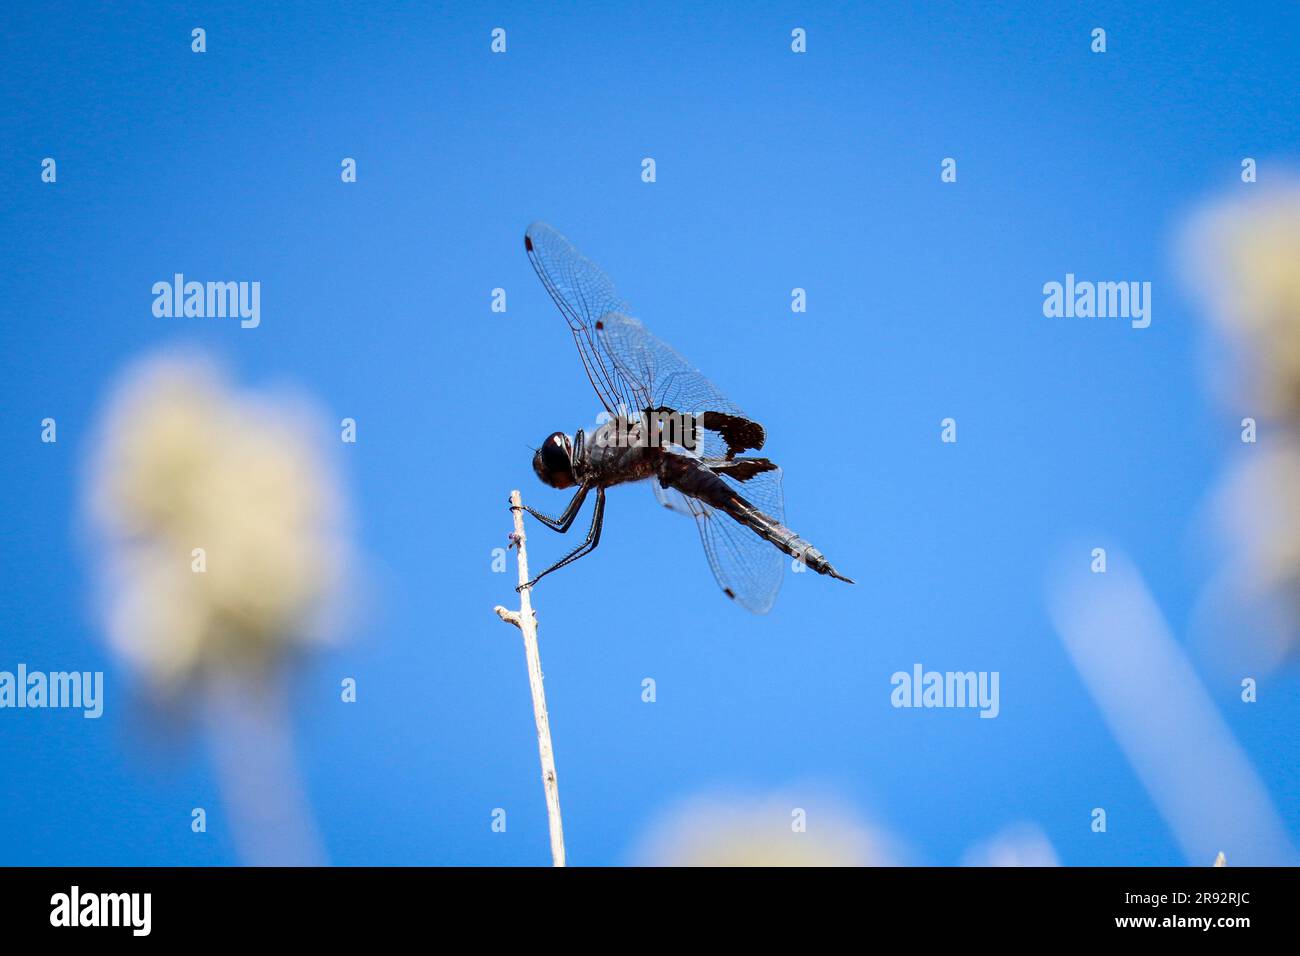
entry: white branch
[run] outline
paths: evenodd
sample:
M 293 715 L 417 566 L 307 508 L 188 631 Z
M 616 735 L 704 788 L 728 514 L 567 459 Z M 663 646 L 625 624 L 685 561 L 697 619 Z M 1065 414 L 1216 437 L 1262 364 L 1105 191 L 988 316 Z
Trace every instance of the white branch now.
M 532 609 L 530 589 L 526 588 L 520 591 L 520 611 L 515 612 L 498 605 L 493 609 L 501 619 L 518 627 L 522 634 L 537 731 L 540 762 L 547 805 L 553 866 L 565 866 L 565 855 L 557 779 L 544 691 L 538 644 L 536 619 Z M 518 554 L 518 579 L 521 586 L 529 580 L 521 496 L 516 489 L 511 495 L 514 520 L 514 539 Z

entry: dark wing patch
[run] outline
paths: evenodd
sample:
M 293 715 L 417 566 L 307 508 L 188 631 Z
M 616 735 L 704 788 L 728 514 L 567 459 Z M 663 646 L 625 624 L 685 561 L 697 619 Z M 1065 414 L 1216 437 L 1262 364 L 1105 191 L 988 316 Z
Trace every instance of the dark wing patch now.
M 710 459 L 703 459 L 702 463 L 719 475 L 729 477 L 744 483 L 759 474 L 774 470 L 778 467 L 770 460 L 766 458 L 758 458 L 742 457 L 742 458 L 718 460 Z
M 705 411 L 701 417 L 701 422 L 705 428 L 713 430 L 721 436 L 727 447 L 726 459 L 731 459 L 739 452 L 762 449 L 765 441 L 765 430 L 760 424 L 740 416 L 717 411 Z

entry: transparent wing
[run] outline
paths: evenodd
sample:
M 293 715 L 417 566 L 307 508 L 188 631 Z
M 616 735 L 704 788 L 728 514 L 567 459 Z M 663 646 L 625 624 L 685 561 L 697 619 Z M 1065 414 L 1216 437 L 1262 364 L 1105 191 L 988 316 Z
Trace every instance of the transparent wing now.
M 678 352 L 646 329 L 630 312 L 630 306 L 618 296 L 612 279 L 550 226 L 539 221 L 528 228 L 525 238 L 526 250 L 538 276 L 568 322 L 588 377 L 608 412 L 631 414 L 663 408 L 694 416 L 704 439 L 699 450 L 707 457 L 731 457 L 742 450 L 762 448 L 765 432 Z
M 543 285 L 567 321 L 588 377 L 609 414 L 618 414 L 621 407 L 629 411 L 643 407 L 640 396 L 649 394 L 649 384 L 630 377 L 609 352 L 598 334 L 605 315 L 626 313 L 630 307 L 618 297 L 612 281 L 599 267 L 582 255 L 561 235 L 545 223 L 535 222 L 526 230 L 525 245 L 530 261 Z
M 725 514 L 672 488 L 665 489 L 653 481 L 655 495 L 660 503 L 671 510 L 694 517 L 708 563 L 720 588 L 740 605 L 756 614 L 766 613 L 774 604 L 784 576 L 785 555 L 750 529 Z M 784 524 L 784 509 L 780 468 L 758 474 L 743 482 L 722 475 L 722 480 L 766 514 Z
M 637 319 L 621 312 L 606 315 L 597 332 L 605 351 L 628 377 L 644 384 L 646 389 L 636 410 L 665 408 L 695 416 L 697 425 L 703 426 L 703 457 L 729 458 L 744 450 L 761 448 L 765 440 L 765 431 L 675 349 L 654 335 Z

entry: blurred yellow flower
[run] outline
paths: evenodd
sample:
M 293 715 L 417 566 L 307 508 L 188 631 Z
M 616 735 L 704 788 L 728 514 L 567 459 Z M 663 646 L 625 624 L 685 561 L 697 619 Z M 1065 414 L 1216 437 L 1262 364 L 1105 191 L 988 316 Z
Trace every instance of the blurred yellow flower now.
M 231 390 L 214 366 L 198 359 L 169 357 L 151 360 L 132 370 L 108 404 L 89 480 L 90 513 L 109 545 L 106 609 L 110 639 L 116 650 L 165 688 L 211 670 L 256 673 L 265 670 L 293 646 L 318 639 L 324 603 L 341 572 L 345 554 L 340 495 L 306 413 L 286 403 Z
M 1275 666 L 1300 645 L 1300 405 L 1300 183 L 1293 181 L 1282 185 L 1241 187 L 1236 197 L 1207 206 L 1192 220 L 1186 235 L 1187 263 L 1191 284 L 1202 297 L 1207 314 L 1236 361 L 1211 366 L 1211 386 L 1236 382 L 1226 398 L 1234 421 L 1259 420 L 1258 440 L 1242 443 L 1239 457 L 1216 497 L 1219 521 L 1231 552 L 1202 603 L 1202 618 L 1223 617 L 1215 626 L 1225 634 L 1229 628 L 1257 666 Z
M 1019 823 L 1006 827 L 987 840 L 975 844 L 966 851 L 962 859 L 962 866 L 985 867 L 1053 867 L 1061 865 L 1059 857 L 1047 836 L 1039 826 L 1029 823 Z
M 1235 546 L 1239 585 L 1252 599 L 1271 593 L 1300 597 L 1300 437 L 1283 435 L 1253 450 L 1229 474 L 1219 498 L 1219 518 L 1223 532 Z
M 651 830 L 636 854 L 636 861 L 645 865 L 723 867 L 758 866 L 792 867 L 797 866 L 826 867 L 890 865 L 892 857 L 882 836 L 822 802 L 808 804 L 806 800 L 776 796 L 764 798 L 719 795 L 698 799 L 669 814 Z
M 1245 377 L 1251 384 L 1249 398 L 1262 403 L 1261 412 L 1300 426 L 1300 184 L 1281 187 L 1250 187 L 1247 197 L 1209 207 L 1194 220 L 1188 232 L 1190 274 L 1193 285 L 1204 295 L 1210 317 L 1242 353 Z

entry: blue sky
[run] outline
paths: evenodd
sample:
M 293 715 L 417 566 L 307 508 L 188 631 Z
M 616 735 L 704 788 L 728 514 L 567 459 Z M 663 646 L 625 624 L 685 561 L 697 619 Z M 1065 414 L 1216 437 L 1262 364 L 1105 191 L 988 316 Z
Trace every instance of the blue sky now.
M 1175 279 L 1171 242 L 1195 202 L 1238 187 L 1241 157 L 1258 156 L 1262 175 L 1297 162 L 1300 8 L 1276 2 L 1230 11 L 1201 2 L 1141 11 L 1124 5 L 760 4 L 613 9 L 603 5 L 453 7 L 183 4 L 6 6 L 0 40 L 0 131 L 3 489 L 0 668 L 106 670 L 106 715 L 0 710 L 0 863 L 205 864 L 236 862 L 220 812 L 203 836 L 189 832 L 190 807 L 220 805 L 212 769 L 192 728 L 165 747 L 143 741 L 126 671 L 109 655 L 89 597 L 96 569 L 75 535 L 87 444 L 116 372 L 144 354 L 179 344 L 210 351 L 250 387 L 289 382 L 313 394 L 330 419 L 356 418 L 359 442 L 338 452 L 364 560 L 364 614 L 346 644 L 314 657 L 293 682 L 292 703 L 303 772 L 331 860 L 341 864 L 532 864 L 546 861 L 545 819 L 520 641 L 490 610 L 514 595 L 490 561 L 509 529 L 508 491 L 553 514 L 563 499 L 532 476 L 528 446 L 590 422 L 597 408 L 561 319 L 530 270 L 520 240 L 529 221 L 545 218 L 609 271 L 642 319 L 769 428 L 768 453 L 784 466 L 788 521 L 859 585 L 791 574 L 771 615 L 748 617 L 717 593 L 690 523 L 658 509 L 648 488 L 614 489 L 600 549 L 535 592 L 570 860 L 621 864 L 660 814 L 700 791 L 827 792 L 908 845 L 913 863 L 955 864 L 969 845 L 1021 820 L 1040 825 L 1066 864 L 1179 864 L 1178 846 L 1072 668 L 1043 606 L 1047 562 L 1071 540 L 1101 538 L 1133 556 L 1179 637 L 1211 569 L 1192 521 L 1236 444 L 1238 412 L 1213 403 L 1200 373 L 1203 322 Z M 1201 678 L 1299 840 L 1296 671 L 1275 674 L 1258 705 L 1241 705 L 1237 676 L 1203 668 Z M 914 665 L 1001 673 L 1001 715 L 891 709 L 889 676 Z M 262 282 L 262 325 L 152 316 L 150 286 L 175 274 Z M 1041 287 L 1066 275 L 1153 283 L 1153 324 L 1043 318 Z M 538 568 L 574 543 L 534 529 L 529 550 Z M 1110 831 L 1091 833 L 1088 812 L 1110 807 Z M 338 702 L 341 677 L 358 679 L 358 703 Z M 59 419 L 58 444 L 39 442 L 43 417 Z M 789 52 L 794 26 L 808 29 L 808 54 Z M 489 31 L 507 29 L 508 53 L 491 55 Z M 939 442 L 939 421 L 957 419 L 958 443 Z M 1088 50 L 1093 26 L 1109 33 L 1104 56 Z M 790 312 L 791 288 L 807 288 L 808 312 Z M 957 158 L 958 182 L 940 183 L 939 162 Z M 508 313 L 489 311 L 492 288 L 507 289 Z M 341 158 L 357 159 L 358 182 L 340 182 Z M 44 156 L 57 158 L 58 183 L 40 182 Z M 207 53 L 190 52 L 194 26 L 207 29 Z M 489 828 L 494 807 L 510 814 L 505 835 Z M 656 679 L 658 702 L 641 702 L 642 678 Z M 645 156 L 657 160 L 657 183 L 639 178 Z

